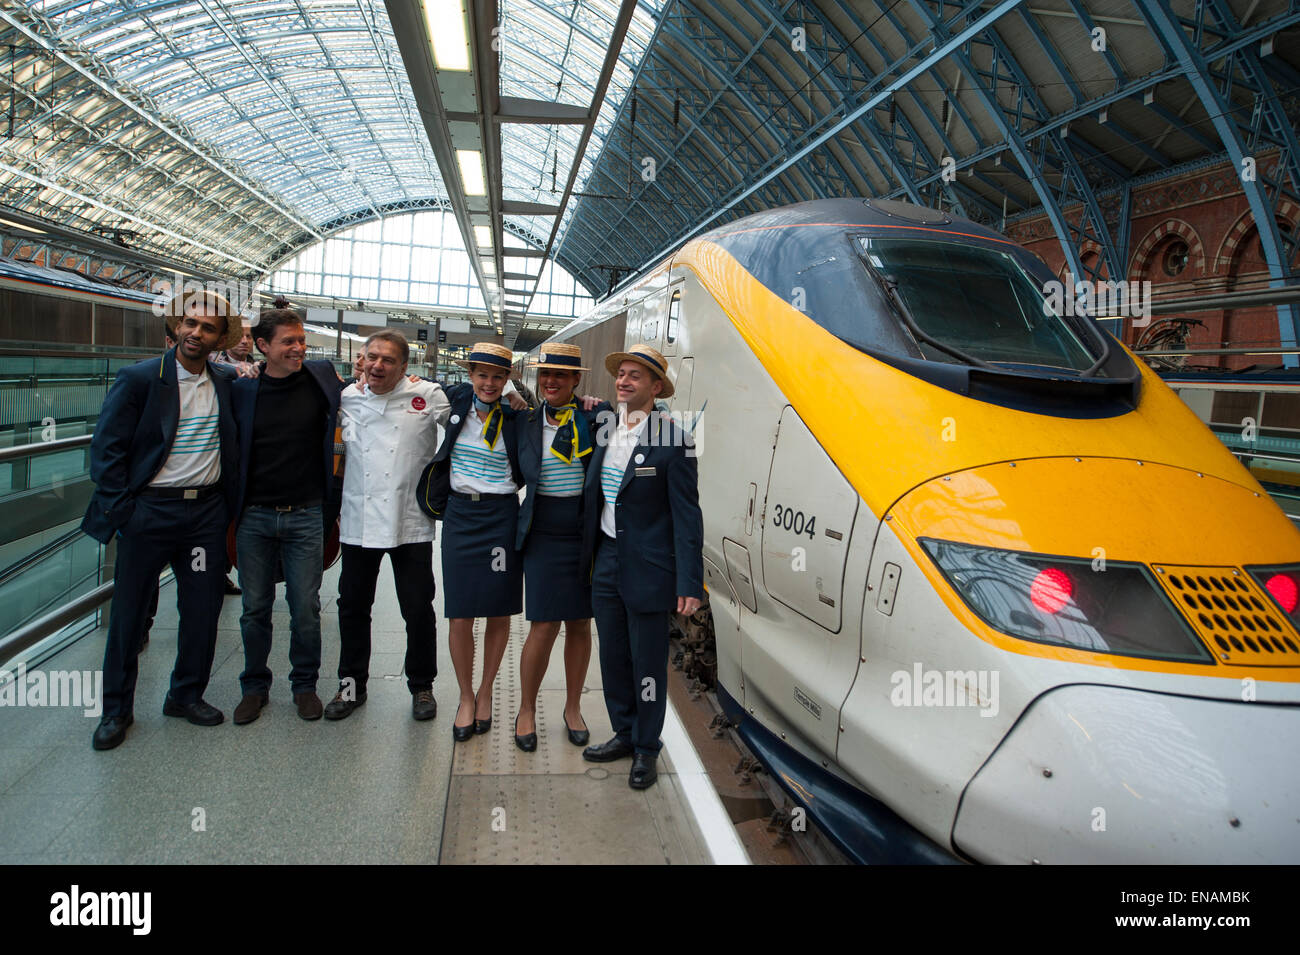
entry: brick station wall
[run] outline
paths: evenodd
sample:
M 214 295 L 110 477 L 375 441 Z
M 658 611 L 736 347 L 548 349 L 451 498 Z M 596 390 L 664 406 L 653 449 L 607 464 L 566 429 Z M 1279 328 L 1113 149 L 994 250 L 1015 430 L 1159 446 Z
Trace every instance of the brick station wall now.
M 1131 281 L 1150 281 L 1156 299 L 1172 294 L 1185 297 L 1265 286 L 1268 275 L 1255 224 L 1234 166 L 1227 163 L 1134 188 L 1127 279 Z M 1188 343 L 1193 347 L 1278 346 L 1277 310 L 1269 306 L 1185 313 L 1205 324 L 1193 330 Z M 1065 255 L 1046 215 L 1009 223 L 1005 233 L 1042 259 L 1057 275 L 1065 275 Z M 1217 356 L 1196 363 L 1229 368 L 1280 364 L 1279 358 L 1268 356 Z M 1189 246 L 1188 263 L 1181 273 L 1170 276 L 1165 269 L 1166 252 L 1180 240 Z M 1300 226 L 1300 207 L 1284 199 L 1277 215 L 1293 230 Z M 1100 202 L 1108 219 L 1117 214 L 1119 198 L 1113 195 Z M 1134 329 L 1126 318 L 1123 339 L 1131 347 L 1145 328 Z M 1085 265 L 1096 261 L 1099 251 L 1092 243 L 1082 249 Z M 1271 155 L 1260 160 L 1260 172 L 1270 171 L 1277 158 Z M 1078 206 L 1064 209 L 1067 219 L 1078 222 Z

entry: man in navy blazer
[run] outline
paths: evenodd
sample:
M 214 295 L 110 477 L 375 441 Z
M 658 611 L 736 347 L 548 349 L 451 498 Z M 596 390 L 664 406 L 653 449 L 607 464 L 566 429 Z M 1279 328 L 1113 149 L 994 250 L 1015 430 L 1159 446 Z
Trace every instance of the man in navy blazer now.
M 584 485 L 583 565 L 591 571 L 593 610 L 599 634 L 600 661 L 606 704 L 616 737 L 583 751 L 585 760 L 602 763 L 633 755 L 629 786 L 645 789 L 657 780 L 656 764 L 667 701 L 667 666 L 670 614 L 690 614 L 699 608 L 703 596 L 702 517 L 698 503 L 697 465 L 690 439 L 672 420 L 653 408 L 656 397 L 670 398 L 673 392 L 664 357 L 649 345 L 638 345 L 605 358 L 626 417 L 614 423 L 606 411 Z
M 324 564 L 324 542 L 340 511 L 340 496 L 334 472 L 334 439 L 343 383 L 328 360 L 305 361 L 306 339 L 302 318 L 279 298 L 274 308 L 263 311 L 251 334 L 266 363 L 257 377 L 237 380 L 232 387 L 240 447 L 239 491 L 234 517 L 237 555 L 243 592 L 243 613 L 240 620 L 246 667 L 240 677 L 242 697 L 232 717 L 237 726 L 255 721 L 268 701 L 273 676 L 267 664 L 272 642 L 272 619 L 277 567 L 282 568 L 290 614 L 290 684 L 299 717 L 309 721 L 321 718 L 324 707 L 316 691 L 321 656 L 320 589 Z
M 149 605 L 162 569 L 170 562 L 176 578 L 180 619 L 177 655 L 163 712 L 202 726 L 223 722 L 223 714 L 202 699 L 211 672 L 226 575 L 225 528 L 235 503 L 238 455 L 230 391 L 231 373 L 207 361 L 211 351 L 236 344 L 243 332 L 238 314 L 224 298 L 210 291 L 183 292 L 168 304 L 166 318 L 179 343 L 159 359 L 150 359 L 120 370 L 98 417 L 91 449 L 90 477 L 96 486 L 82 524 L 85 533 L 104 544 L 117 537 L 114 590 L 104 665 L 103 717 L 91 740 L 95 749 L 110 749 L 122 743 L 133 718 L 138 653 Z

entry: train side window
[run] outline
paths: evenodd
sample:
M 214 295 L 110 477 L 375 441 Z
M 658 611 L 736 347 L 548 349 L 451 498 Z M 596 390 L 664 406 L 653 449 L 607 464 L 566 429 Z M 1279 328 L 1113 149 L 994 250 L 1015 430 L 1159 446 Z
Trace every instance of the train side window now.
M 1222 390 L 1215 393 L 1210 418 L 1210 425 L 1224 425 L 1234 428 L 1241 428 L 1246 418 L 1252 418 L 1257 424 L 1260 417 L 1260 393 L 1251 391 L 1230 391 Z
M 666 331 L 666 343 L 671 344 L 675 342 L 677 333 L 680 312 L 681 294 L 681 289 L 673 291 L 670 303 Z
M 1263 407 L 1259 423 L 1261 434 L 1269 437 L 1300 438 L 1300 394 L 1280 393 L 1265 393 Z

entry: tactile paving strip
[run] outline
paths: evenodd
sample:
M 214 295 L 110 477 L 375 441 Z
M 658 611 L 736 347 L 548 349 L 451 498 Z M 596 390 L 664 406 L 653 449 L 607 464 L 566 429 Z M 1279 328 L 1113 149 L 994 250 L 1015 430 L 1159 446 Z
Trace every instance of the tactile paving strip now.
M 701 864 L 710 860 L 665 753 L 659 758 L 659 782 L 642 792 L 627 786 L 630 759 L 599 765 L 582 760 L 582 750 L 568 742 L 563 720 L 564 694 L 563 631 L 556 642 L 538 702 L 538 749 L 532 753 L 521 752 L 513 742 L 513 721 L 520 700 L 519 657 L 528 626 L 521 616 L 512 620 L 510 638 L 494 688 L 492 730 L 456 745 L 440 854 L 442 864 L 541 864 L 545 863 L 620 864 Z M 583 696 L 583 715 L 595 743 L 612 737 L 599 680 L 598 638 L 593 634 L 593 650 Z M 482 673 L 482 623 L 476 625 L 475 686 Z

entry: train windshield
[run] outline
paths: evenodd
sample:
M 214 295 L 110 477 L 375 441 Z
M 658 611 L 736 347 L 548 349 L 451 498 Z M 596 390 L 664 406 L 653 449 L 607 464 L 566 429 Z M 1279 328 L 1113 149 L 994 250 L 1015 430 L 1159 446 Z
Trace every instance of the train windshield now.
M 906 324 L 914 324 L 913 337 L 926 360 L 950 362 L 972 359 L 993 364 L 1086 371 L 1097 360 L 1068 322 L 1055 312 L 1047 293 L 1012 254 L 995 249 L 926 240 L 859 237 L 858 242 L 865 262 L 903 307 L 898 309 Z

